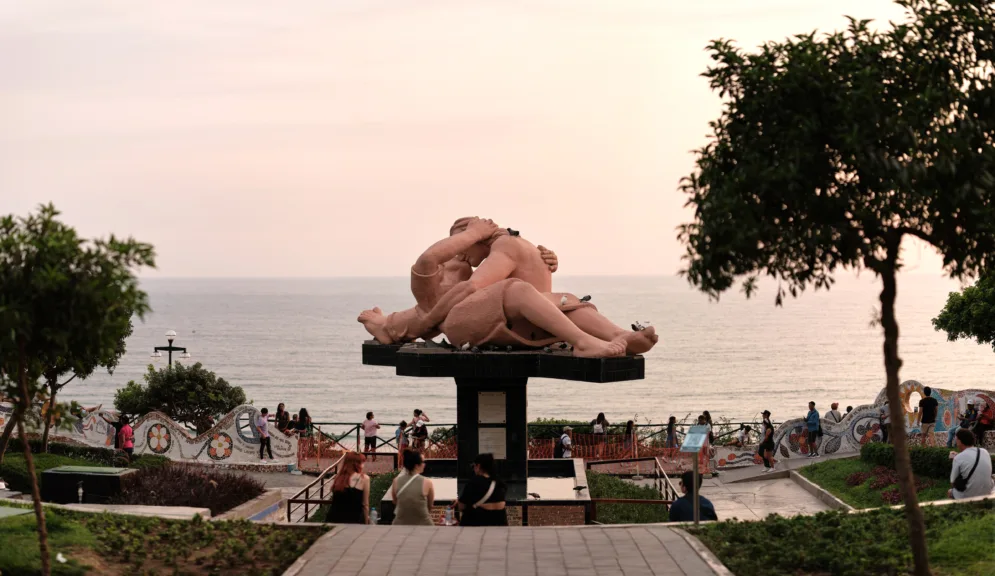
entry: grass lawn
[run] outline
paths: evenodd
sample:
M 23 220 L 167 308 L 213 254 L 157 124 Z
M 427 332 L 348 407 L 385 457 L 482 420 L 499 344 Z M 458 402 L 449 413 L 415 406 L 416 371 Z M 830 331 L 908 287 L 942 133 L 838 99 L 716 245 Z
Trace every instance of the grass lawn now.
M 903 509 L 882 508 L 861 513 L 825 512 L 812 516 L 800 516 L 787 519 L 776 515 L 759 522 L 728 521 L 703 526 L 692 532 L 715 553 L 724 564 L 738 576 L 799 576 L 803 575 L 868 576 L 907 574 L 913 566 Z M 995 570 L 995 500 L 923 508 L 931 564 L 934 576 L 990 576 Z
M 668 521 L 668 510 L 666 505 L 638 504 L 598 504 L 597 509 L 597 521 L 603 524 L 656 523 Z M 638 499 L 662 500 L 659 492 L 650 487 L 637 485 L 610 475 L 587 471 L 588 490 L 592 498 Z
M 803 467 L 798 471 L 805 477 L 855 508 L 874 508 L 900 502 L 883 498 L 882 493 L 893 496 L 898 484 L 882 486 L 875 485 L 875 476 L 869 476 L 877 469 L 881 471 L 876 465 L 857 458 L 830 460 Z M 919 501 L 939 500 L 947 498 L 947 491 L 950 487 L 949 478 L 936 478 L 920 477 L 921 481 L 932 482 L 932 486 L 923 486 L 918 492 Z M 858 485 L 848 485 L 847 479 L 856 474 L 870 475 Z
M 0 478 L 4 479 L 11 489 L 30 495 L 31 489 L 26 462 L 23 454 L 13 454 L 9 452 L 5 456 L 3 464 L 0 468 Z M 64 465 L 69 466 L 106 466 L 103 464 L 84 459 L 60 455 L 40 453 L 32 455 L 37 477 L 40 485 L 41 479 L 41 473 L 46 470 Z
M 282 574 L 328 527 L 289 528 L 270 524 L 255 524 L 247 521 L 213 522 L 199 520 L 183 521 L 105 514 L 89 514 L 46 508 L 53 573 L 61 575 L 93 574 L 124 575 L 148 573 L 213 574 L 227 575 L 244 574 Z M 0 519 L 0 574 L 32 575 L 41 572 L 35 519 L 33 514 Z M 59 552 L 68 560 L 64 564 L 55 560 Z

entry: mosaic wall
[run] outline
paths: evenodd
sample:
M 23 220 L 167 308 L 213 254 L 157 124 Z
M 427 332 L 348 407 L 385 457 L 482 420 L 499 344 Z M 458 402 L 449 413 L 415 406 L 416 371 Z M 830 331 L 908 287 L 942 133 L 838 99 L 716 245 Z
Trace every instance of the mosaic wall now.
M 845 452 L 857 453 L 862 445 L 868 442 L 881 440 L 879 421 L 879 409 L 886 402 L 886 391 L 882 389 L 873 404 L 858 406 L 838 424 L 822 418 L 823 437 L 820 448 L 820 454 L 831 454 Z M 973 389 L 956 391 L 932 388 L 932 395 L 939 403 L 935 433 L 937 445 L 945 445 L 948 432 L 952 426 L 956 426 L 960 415 L 965 411 L 968 399 L 995 404 L 995 392 Z M 775 448 L 775 458 L 783 459 L 807 455 L 810 450 L 807 440 L 807 429 L 803 417 L 783 422 L 774 432 Z M 901 383 L 900 390 L 906 432 L 912 434 L 920 434 L 920 426 L 914 424 L 915 413 L 924 385 L 917 381 L 911 380 Z M 824 406 L 820 413 L 825 413 Z
M 162 413 L 154 412 L 140 418 L 133 424 L 136 454 L 159 454 L 176 461 L 235 464 L 260 463 L 259 454 L 260 441 L 258 432 L 252 423 L 259 413 L 252 405 L 242 405 L 226 415 L 209 431 L 198 436 L 191 436 L 185 427 L 176 423 Z M 87 445 L 106 448 L 114 446 L 115 428 L 102 417 L 117 420 L 117 412 L 97 406 L 81 418 L 73 418 L 71 431 L 59 430 L 57 434 Z M 270 424 L 271 445 L 274 458 L 272 463 L 289 465 L 297 463 L 297 439 L 283 434 Z M 9 404 L 0 404 L 0 423 L 9 416 L 13 407 Z

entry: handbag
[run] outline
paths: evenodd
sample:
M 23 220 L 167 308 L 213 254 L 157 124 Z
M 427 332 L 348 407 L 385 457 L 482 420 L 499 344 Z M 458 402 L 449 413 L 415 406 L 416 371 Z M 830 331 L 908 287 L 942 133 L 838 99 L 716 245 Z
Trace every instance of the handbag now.
M 981 450 L 976 447 L 976 461 L 965 479 L 961 474 L 954 480 L 953 485 L 954 489 L 960 492 L 966 491 L 968 482 L 973 475 L 979 463 L 980 459 Z

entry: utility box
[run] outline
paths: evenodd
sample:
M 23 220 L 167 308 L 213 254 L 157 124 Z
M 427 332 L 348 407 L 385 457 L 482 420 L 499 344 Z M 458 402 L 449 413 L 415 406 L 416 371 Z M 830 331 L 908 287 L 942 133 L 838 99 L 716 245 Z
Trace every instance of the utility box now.
M 104 504 L 112 497 L 121 493 L 123 480 L 125 476 L 136 471 L 135 469 L 105 467 L 62 466 L 42 472 L 41 499 L 46 502 L 62 504 L 79 503 L 79 488 L 83 488 L 83 504 Z

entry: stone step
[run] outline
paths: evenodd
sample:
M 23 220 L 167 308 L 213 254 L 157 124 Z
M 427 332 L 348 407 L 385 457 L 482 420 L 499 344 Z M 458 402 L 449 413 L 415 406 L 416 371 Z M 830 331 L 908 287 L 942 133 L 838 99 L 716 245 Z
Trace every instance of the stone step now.
M 8 490 L 0 490 L 0 498 L 17 499 L 21 498 L 22 494 L 20 492 Z

